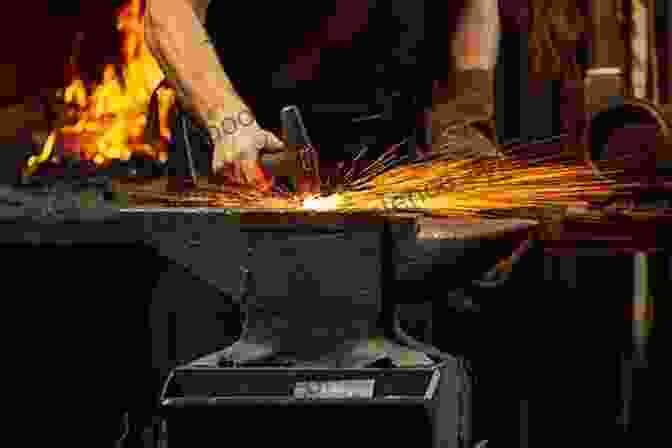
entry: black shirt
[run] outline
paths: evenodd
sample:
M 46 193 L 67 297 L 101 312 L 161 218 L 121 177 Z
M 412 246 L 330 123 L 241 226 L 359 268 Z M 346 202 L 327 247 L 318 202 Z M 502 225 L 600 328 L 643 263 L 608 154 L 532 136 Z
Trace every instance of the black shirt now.
M 424 1 L 396 0 L 323 0 L 311 2 L 257 2 L 249 0 L 235 3 L 215 0 L 210 5 L 207 16 L 206 27 L 214 41 L 222 64 L 241 95 L 253 109 L 262 125 L 275 131 L 279 125 L 279 110 L 290 103 L 299 105 L 313 140 L 333 140 L 335 134 L 347 134 L 344 128 L 351 118 L 375 114 L 393 108 L 398 117 L 403 116 L 404 128 L 412 128 L 414 108 L 427 97 L 432 78 L 437 72 L 427 65 L 429 49 L 425 31 L 426 14 Z M 296 63 L 297 56 L 319 53 L 315 65 Z M 394 141 L 409 130 L 387 126 L 388 140 Z M 355 134 L 378 131 L 358 129 Z

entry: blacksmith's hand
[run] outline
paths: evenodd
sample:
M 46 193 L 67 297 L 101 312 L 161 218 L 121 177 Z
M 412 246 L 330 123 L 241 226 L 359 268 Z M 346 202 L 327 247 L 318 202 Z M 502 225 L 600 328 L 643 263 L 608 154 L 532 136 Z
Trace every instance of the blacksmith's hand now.
M 262 128 L 248 109 L 243 109 L 237 113 L 220 114 L 208 121 L 208 128 L 214 147 L 212 162 L 212 170 L 214 174 L 226 177 L 237 183 L 257 186 L 262 188 L 269 185 L 269 181 L 266 177 L 259 163 L 259 152 L 264 149 L 275 150 L 281 149 L 285 146 L 282 141 L 271 132 Z

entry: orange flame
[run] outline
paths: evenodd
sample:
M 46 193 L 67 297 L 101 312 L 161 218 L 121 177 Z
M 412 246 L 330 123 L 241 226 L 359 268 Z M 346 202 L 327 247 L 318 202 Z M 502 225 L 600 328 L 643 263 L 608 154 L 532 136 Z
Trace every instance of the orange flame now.
M 167 159 L 167 148 L 171 135 L 168 123 L 168 115 L 175 102 L 175 93 L 172 89 L 161 87 L 157 92 L 158 98 L 161 143 L 151 146 L 145 142 L 145 130 L 151 96 L 164 77 L 157 62 L 147 48 L 144 38 L 144 20 L 141 7 L 141 0 L 130 0 L 118 11 L 117 30 L 122 35 L 123 83 L 118 79 L 114 65 L 107 65 L 104 69 L 102 82 L 93 85 L 88 89 L 76 71 L 76 59 L 70 64 L 75 71 L 74 79 L 63 91 L 64 102 L 73 108 L 76 123 L 54 131 L 45 145 L 41 155 L 30 159 L 27 170 L 34 170 L 41 162 L 59 157 L 51 154 L 55 138 L 60 140 L 65 156 L 94 161 L 99 167 L 115 159 L 128 160 L 136 153 L 165 163 Z

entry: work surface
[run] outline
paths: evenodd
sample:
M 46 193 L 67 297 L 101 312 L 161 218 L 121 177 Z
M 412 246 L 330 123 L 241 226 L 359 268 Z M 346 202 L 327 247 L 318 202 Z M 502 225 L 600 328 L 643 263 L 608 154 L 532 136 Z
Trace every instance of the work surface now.
M 322 232 L 370 230 L 383 225 L 408 226 L 418 239 L 481 239 L 496 238 L 503 234 L 534 227 L 538 222 L 528 219 L 508 219 L 488 220 L 477 217 L 433 217 L 422 211 L 406 212 L 379 210 L 366 210 L 345 212 L 301 210 L 299 202 L 283 199 L 278 200 L 252 192 L 241 192 L 242 201 L 234 192 L 205 183 L 186 193 L 169 192 L 165 180 L 142 184 L 136 184 L 115 180 L 113 190 L 124 195 L 124 202 L 101 199 L 100 185 L 87 185 L 81 190 L 66 184 L 60 189 L 35 189 L 0 186 L 0 225 L 4 230 L 0 235 L 0 242 L 72 244 L 93 244 L 142 242 L 156 233 L 185 231 L 194 234 L 219 228 L 222 232 L 279 231 L 303 232 L 308 231 Z
M 397 265 L 423 267 L 411 270 L 420 277 L 434 263 L 450 264 L 466 251 L 471 253 L 502 240 L 519 240 L 527 237 L 527 231 L 537 225 L 537 221 L 522 219 L 487 220 L 479 218 L 439 218 L 426 216 L 422 213 L 376 212 L 367 211 L 347 213 L 269 209 L 167 206 L 163 202 L 151 207 L 147 202 L 120 208 L 108 203 L 99 203 L 93 208 L 72 207 L 61 213 L 54 212 L 54 205 L 39 201 L 30 205 L 4 206 L 0 218 L 0 244 L 41 245 L 90 245 L 139 244 L 152 246 L 161 254 L 177 262 L 226 293 L 236 293 L 240 280 L 240 267 L 247 254 L 250 238 L 263 234 L 272 234 L 275 241 L 302 236 L 314 238 L 329 234 L 346 242 L 383 238 L 396 255 Z

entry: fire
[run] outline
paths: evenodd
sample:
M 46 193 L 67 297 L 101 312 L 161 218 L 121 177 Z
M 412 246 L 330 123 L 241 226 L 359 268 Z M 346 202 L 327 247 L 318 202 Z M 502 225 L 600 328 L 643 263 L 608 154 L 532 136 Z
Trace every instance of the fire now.
M 171 136 L 168 120 L 168 115 L 175 101 L 175 93 L 172 89 L 161 87 L 157 92 L 160 127 L 160 143 L 152 146 L 145 142 L 145 133 L 151 96 L 163 79 L 163 74 L 158 64 L 149 51 L 144 41 L 144 20 L 141 7 L 141 0 L 130 0 L 118 12 L 117 29 L 122 34 L 123 75 L 123 85 L 118 78 L 113 65 L 105 66 L 102 82 L 88 88 L 77 74 L 71 83 L 63 91 L 63 101 L 71 107 L 75 123 L 53 131 L 43 148 L 42 154 L 28 160 L 28 171 L 34 171 L 39 164 L 47 160 L 58 160 L 60 154 L 53 154 L 54 141 L 59 139 L 64 157 L 91 160 L 98 166 L 103 166 L 113 160 L 128 160 L 135 154 L 163 162 L 167 161 L 167 147 Z M 72 65 L 76 66 L 76 61 L 72 61 Z

